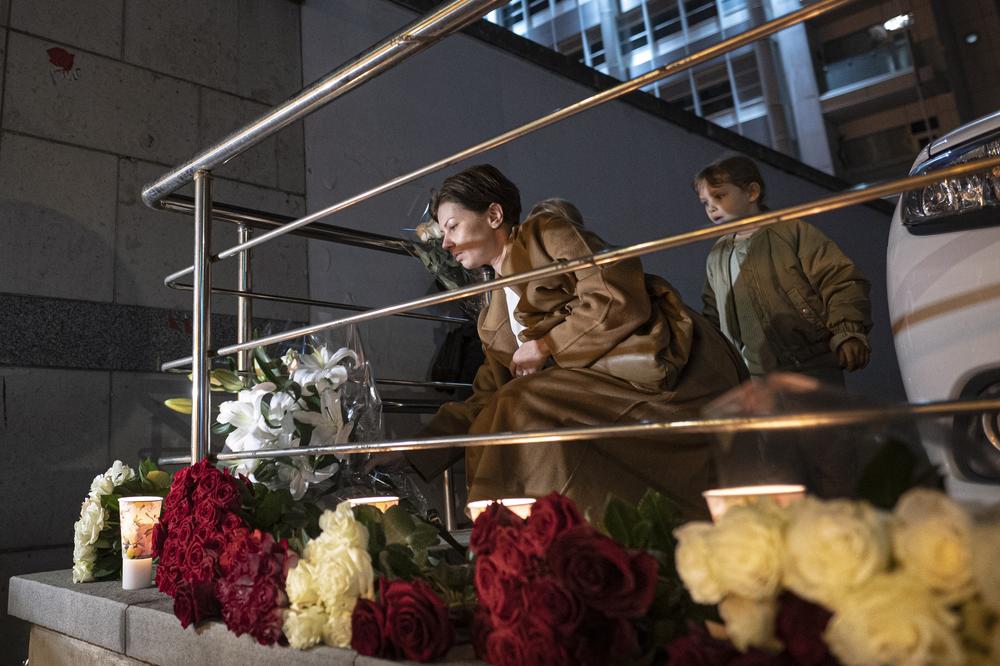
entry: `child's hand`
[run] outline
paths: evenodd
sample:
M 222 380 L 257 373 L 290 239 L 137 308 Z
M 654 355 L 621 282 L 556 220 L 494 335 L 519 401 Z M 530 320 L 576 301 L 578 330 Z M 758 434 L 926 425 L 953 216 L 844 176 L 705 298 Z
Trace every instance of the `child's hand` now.
M 549 349 L 543 340 L 539 339 L 526 342 L 514 352 L 509 370 L 516 377 L 533 373 L 543 368 L 550 355 Z
M 866 367 L 870 359 L 870 351 L 863 341 L 857 338 L 849 338 L 840 344 L 837 350 L 840 366 L 848 371 L 854 371 Z

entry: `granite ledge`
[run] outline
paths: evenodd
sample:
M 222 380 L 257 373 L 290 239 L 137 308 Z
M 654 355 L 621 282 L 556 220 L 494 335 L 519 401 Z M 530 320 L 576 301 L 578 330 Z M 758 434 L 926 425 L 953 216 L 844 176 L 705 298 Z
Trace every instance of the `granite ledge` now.
M 395 662 L 361 656 L 351 650 L 319 646 L 303 651 L 282 647 L 258 645 L 250 636 L 237 637 L 218 622 L 204 623 L 196 629 L 183 629 L 172 613 L 172 600 L 154 588 L 136 591 L 123 591 L 118 581 L 73 585 L 69 569 L 11 577 L 8 614 L 31 623 L 107 649 L 139 661 L 164 666 L 188 666 L 192 664 L 211 663 L 220 666 L 246 666 L 250 664 L 274 664 L 378 666 L 414 662 Z M 470 646 L 458 646 L 450 653 L 446 662 L 455 666 L 480 666 L 484 663 L 474 660 Z

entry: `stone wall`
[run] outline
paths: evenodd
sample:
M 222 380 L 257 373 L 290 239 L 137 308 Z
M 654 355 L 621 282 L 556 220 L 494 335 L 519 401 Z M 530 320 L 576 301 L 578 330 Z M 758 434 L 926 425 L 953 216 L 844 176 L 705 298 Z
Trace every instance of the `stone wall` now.
M 299 4 L 290 0 L 141 0 L 0 0 L 0 86 L 0 453 L 0 663 L 19 663 L 25 656 L 26 625 L 5 616 L 8 579 L 12 574 L 70 566 L 72 526 L 92 477 L 117 457 L 134 464 L 140 456 L 187 450 L 188 420 L 163 408 L 162 400 L 188 391 L 186 378 L 157 373 L 159 362 L 189 353 L 190 293 L 163 288 L 162 277 L 191 263 L 192 227 L 189 217 L 147 209 L 139 199 L 140 187 L 302 88 Z M 290 215 L 305 211 L 305 172 L 302 124 L 284 130 L 217 172 L 216 195 L 219 200 Z M 261 291 L 308 296 L 306 244 L 300 239 L 285 239 L 256 252 L 255 284 Z M 216 341 L 234 339 L 234 300 L 219 296 L 215 304 Z M 260 305 L 254 314 L 280 322 L 308 318 L 303 307 Z M 217 264 L 216 275 L 223 287 L 235 285 L 235 263 Z M 215 230 L 216 247 L 233 245 L 236 229 L 226 225 Z

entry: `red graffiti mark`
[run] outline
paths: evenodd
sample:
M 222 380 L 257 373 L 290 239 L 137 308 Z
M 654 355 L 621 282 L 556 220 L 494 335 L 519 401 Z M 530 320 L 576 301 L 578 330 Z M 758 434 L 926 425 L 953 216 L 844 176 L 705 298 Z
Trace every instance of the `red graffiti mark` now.
M 71 72 L 73 68 L 75 58 L 75 54 L 71 53 L 60 47 L 52 47 L 47 50 L 50 63 L 60 68 L 66 72 Z

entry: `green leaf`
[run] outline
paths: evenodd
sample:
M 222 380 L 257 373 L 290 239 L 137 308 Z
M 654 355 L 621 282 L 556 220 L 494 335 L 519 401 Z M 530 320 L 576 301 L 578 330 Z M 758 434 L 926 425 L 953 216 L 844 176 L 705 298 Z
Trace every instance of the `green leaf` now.
M 609 496 L 604 512 L 603 525 L 605 532 L 614 540 L 626 547 L 634 547 L 631 542 L 631 537 L 635 526 L 640 519 L 638 512 L 621 499 L 613 496 Z
M 267 354 L 263 347 L 258 347 L 254 349 L 253 355 L 266 379 L 271 382 L 277 385 L 285 380 L 274 372 L 276 364 Z
M 415 550 L 425 550 L 430 547 L 436 545 L 440 542 L 438 531 L 434 526 L 424 523 L 417 523 L 408 537 L 406 542 Z
M 264 529 L 270 529 L 281 518 L 283 507 L 283 498 L 281 493 L 277 492 L 270 492 L 261 499 L 254 512 L 255 521 L 258 526 Z
M 382 573 L 390 578 L 402 578 L 408 580 L 421 576 L 421 569 L 414 561 L 414 554 L 409 548 L 400 544 L 389 544 L 380 554 L 379 561 Z
M 890 439 L 875 455 L 866 467 L 858 484 L 857 495 L 871 502 L 874 506 L 885 509 L 892 509 L 901 495 L 914 485 L 914 472 L 917 466 L 917 459 L 906 444 L 896 439 Z
M 109 511 L 118 512 L 118 500 L 123 496 L 113 493 L 111 494 L 101 496 L 100 501 L 103 508 Z
M 632 548 L 647 548 L 653 528 L 652 524 L 648 520 L 640 519 L 632 528 L 630 542 Z
M 398 505 L 390 508 L 384 514 L 383 522 L 387 543 L 392 544 L 403 544 L 408 543 L 410 537 L 416 528 L 415 522 L 412 516 L 404 509 Z
M 211 433 L 219 435 L 225 435 L 237 429 L 230 424 L 224 423 L 214 422 L 211 427 Z
M 653 548 L 667 552 L 672 552 L 676 546 L 676 542 L 673 536 L 673 531 L 680 522 L 680 513 L 678 505 L 669 497 L 650 489 L 645 494 L 640 500 L 637 509 L 642 519 L 650 523 L 649 546 Z

